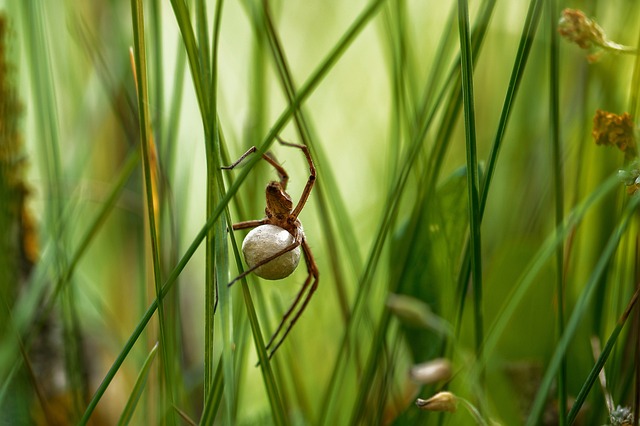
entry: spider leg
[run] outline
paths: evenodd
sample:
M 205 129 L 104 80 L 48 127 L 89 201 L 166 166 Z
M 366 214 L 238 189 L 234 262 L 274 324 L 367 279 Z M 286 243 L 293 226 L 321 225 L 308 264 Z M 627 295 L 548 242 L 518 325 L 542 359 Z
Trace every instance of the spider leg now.
M 286 171 L 271 152 L 267 152 L 267 153 L 263 155 L 263 159 L 264 159 L 275 168 L 280 180 L 280 184 L 283 190 L 286 190 L 287 185 L 289 177 Z
M 262 154 L 262 158 L 270 164 L 275 168 L 280 180 L 280 184 L 285 191 L 289 178 L 287 173 L 285 169 L 280 165 L 273 154 L 269 152 L 265 153 L 267 154 Z M 256 146 L 252 146 L 237 160 L 229 166 L 223 166 L 220 168 L 227 170 L 231 170 L 238 166 L 247 157 L 253 153 L 257 151 Z
M 228 166 L 223 166 L 220 168 L 227 170 L 231 170 L 233 169 L 241 163 L 244 159 L 257 150 L 256 146 L 252 146 L 252 147 L 248 149 L 245 153 L 240 156 L 240 158 L 230 165 Z
M 302 287 L 288 311 L 284 315 L 278 327 L 269 341 L 266 346 L 267 350 L 271 349 L 269 355 L 270 359 L 283 342 L 303 312 L 317 288 L 319 279 L 319 272 L 309 246 L 304 238 L 301 244 L 307 265 L 308 274 Z M 283 329 L 284 325 L 293 316 L 281 337 L 276 342 L 276 338 Z M 302 302 L 298 309 L 296 309 L 301 301 Z
M 233 230 L 236 230 L 252 228 L 268 223 L 268 219 L 261 219 L 257 220 L 253 220 L 245 221 L 237 223 L 232 226 Z
M 308 148 L 306 145 L 296 144 L 284 141 L 280 137 L 276 136 L 276 137 L 280 144 L 291 147 L 297 148 L 302 150 L 306 158 L 309 165 L 310 176 L 305 187 L 298 203 L 294 210 L 292 211 L 291 216 L 296 219 L 302 210 L 308 199 L 315 182 L 316 178 L 316 170 Z

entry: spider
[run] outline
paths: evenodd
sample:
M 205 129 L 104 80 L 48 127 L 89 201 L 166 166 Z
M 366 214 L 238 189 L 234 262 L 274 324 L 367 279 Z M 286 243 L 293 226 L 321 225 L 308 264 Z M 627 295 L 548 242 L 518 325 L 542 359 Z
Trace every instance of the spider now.
M 316 170 L 307 146 L 287 142 L 277 137 L 276 138 L 280 144 L 302 150 L 309 165 L 310 175 L 297 205 L 293 208 L 293 201 L 286 191 L 288 176 L 285 170 L 269 152 L 261 157 L 274 167 L 279 177 L 279 181 L 271 181 L 266 188 L 266 218 L 246 221 L 237 223 L 232 226 L 233 230 L 254 228 L 264 225 L 274 225 L 287 231 L 293 238 L 293 242 L 251 266 L 227 285 L 230 286 L 243 277 L 274 260 L 285 254 L 301 247 L 304 255 L 308 274 L 301 288 L 291 306 L 284 315 L 279 325 L 266 346 L 270 359 L 280 346 L 306 307 L 318 286 L 319 272 L 313 256 L 304 234 L 301 222 L 298 217 L 308 199 L 316 179 Z M 256 152 L 257 148 L 253 146 L 231 165 L 222 168 L 228 170 L 233 169 L 252 153 Z M 280 277 L 267 279 L 279 279 L 285 276 Z M 289 273 L 296 267 L 296 263 Z

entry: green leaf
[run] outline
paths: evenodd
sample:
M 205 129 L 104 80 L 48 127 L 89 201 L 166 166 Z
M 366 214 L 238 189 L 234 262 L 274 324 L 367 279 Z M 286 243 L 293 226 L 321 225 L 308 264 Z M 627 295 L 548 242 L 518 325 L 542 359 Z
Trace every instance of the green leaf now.
M 128 425 L 133 415 L 146 384 L 151 367 L 158 351 L 158 343 L 156 343 L 145 360 L 145 361 L 135 383 L 134 387 L 127 401 L 127 403 L 119 419 L 118 424 L 120 426 Z
M 415 208 L 410 219 L 401 227 L 394 238 L 392 251 L 403 255 L 398 256 L 401 261 L 392 257 L 390 265 L 390 280 L 397 283 L 396 293 L 412 297 L 427 304 L 436 316 L 450 317 L 452 312 L 458 257 L 463 247 L 468 227 L 468 208 L 466 167 L 462 166 L 441 184 L 433 197 L 425 199 L 423 203 Z M 414 361 L 418 361 L 432 358 L 439 352 L 443 337 L 430 330 L 403 325 L 404 332 L 412 337 L 407 339 Z

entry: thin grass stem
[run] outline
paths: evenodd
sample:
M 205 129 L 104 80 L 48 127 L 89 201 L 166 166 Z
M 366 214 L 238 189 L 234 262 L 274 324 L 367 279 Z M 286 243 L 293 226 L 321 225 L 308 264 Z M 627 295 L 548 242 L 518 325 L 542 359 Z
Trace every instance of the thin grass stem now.
M 118 426 L 124 426 L 129 424 L 139 401 L 148 379 L 149 373 L 151 371 L 151 367 L 158 351 L 158 343 L 156 343 L 146 358 L 134 385 L 132 392 L 129 397 L 122 413 L 118 421 Z
M 476 142 L 473 70 L 473 63 L 471 45 L 471 38 L 469 30 L 469 16 L 467 0 L 459 0 L 458 4 L 459 12 L 458 21 L 460 34 L 461 54 L 461 66 L 462 88 L 464 111 L 467 160 L 467 183 L 469 194 L 470 237 L 472 278 L 474 293 L 474 315 L 476 350 L 476 356 L 480 359 L 480 349 L 484 339 L 482 299 L 482 267 L 481 244 L 481 219 L 479 193 L 479 174 Z
M 567 424 L 573 424 L 585 401 L 593 385 L 598 378 L 611 353 L 619 335 L 627 321 L 628 317 L 635 306 L 640 292 L 640 287 L 636 286 L 636 290 L 629 301 L 625 310 L 618 320 L 614 329 L 608 339 L 594 366 L 582 386 L 565 420 Z
M 549 0 L 547 4 L 550 41 L 549 46 L 549 68 L 550 94 L 549 98 L 551 155 L 555 201 L 555 223 L 556 231 L 560 232 L 564 217 L 564 178 L 562 162 L 562 153 L 560 137 L 560 122 L 559 99 L 560 95 L 559 82 L 559 48 L 557 26 L 557 17 L 559 13 L 556 0 Z M 556 286 L 557 320 L 557 333 L 559 339 L 564 333 L 564 296 L 565 278 L 564 252 L 565 245 L 563 241 L 556 247 Z M 563 356 L 560 365 L 557 378 L 558 392 L 559 426 L 566 425 L 564 415 L 567 411 L 567 359 Z
M 171 424 L 175 424 L 174 411 L 166 408 L 174 405 L 174 375 L 172 371 L 173 364 L 170 352 L 171 346 L 168 339 L 168 329 L 163 301 L 160 297 L 162 286 L 162 269 L 160 247 L 156 214 L 159 201 L 158 196 L 158 160 L 150 125 L 146 51 L 144 13 L 142 0 L 132 0 L 131 5 L 134 39 L 134 51 L 138 104 L 140 133 L 147 216 L 149 231 L 155 291 L 158 305 L 160 337 L 159 341 L 162 355 L 160 364 L 165 382 L 162 395 L 164 407 L 161 412 L 170 414 L 166 420 Z
M 395 220 L 396 213 L 413 167 L 417 159 L 428 130 L 436 114 L 437 105 L 421 125 L 409 146 L 402 162 L 403 166 L 385 202 L 387 208 L 378 228 L 365 268 L 359 280 L 358 291 L 350 319 L 342 339 L 330 382 L 324 397 L 322 406 L 327 407 L 337 392 L 337 387 L 346 371 L 346 361 L 348 357 L 343 356 L 347 344 L 355 328 L 360 322 L 366 311 L 361 305 L 371 290 L 372 280 L 387 237 Z M 431 151 L 426 169 L 426 175 L 420 196 L 416 203 L 418 207 L 433 194 L 444 154 L 447 148 L 461 102 L 461 85 L 453 69 L 438 99 L 444 99 L 447 90 L 451 90 L 450 100 L 439 130 L 436 144 Z M 365 404 L 375 376 L 387 329 L 390 323 L 391 316 L 385 311 L 374 332 L 371 351 L 359 382 L 358 394 L 351 418 L 353 422 L 357 422 L 365 412 Z M 496 2 L 491 1 L 484 4 L 483 12 L 478 17 L 474 28 L 473 45 L 479 49 L 486 32 L 486 26 Z M 330 410 L 324 410 L 319 423 L 324 425 L 327 420 Z M 389 288 L 392 293 L 399 283 L 394 282 Z M 457 84 L 450 83 L 457 80 Z
M 562 360 L 572 339 L 576 332 L 593 294 L 601 280 L 602 275 L 610 261 L 632 217 L 640 204 L 640 197 L 633 197 L 623 211 L 623 217 L 610 237 L 597 263 L 576 304 L 566 325 L 564 333 L 558 343 L 539 387 L 528 418 L 526 424 L 532 426 L 538 423 L 544 407 L 548 393 L 554 378 L 557 374 Z
M 495 173 L 507 126 L 510 120 L 512 109 L 520 86 L 535 37 L 541 15 L 543 0 L 531 0 L 523 28 L 502 109 L 496 133 L 488 159 L 485 175 L 482 181 L 482 190 L 480 200 L 480 214 L 483 218 L 492 181 Z M 462 322 L 467 284 L 471 273 L 471 253 L 470 246 L 467 242 L 456 286 L 460 295 L 456 326 L 459 333 Z
M 326 57 L 302 86 L 293 102 L 283 111 L 258 149 L 261 153 L 265 152 L 298 107 L 304 102 L 351 43 L 373 16 L 384 0 L 376 0 L 363 10 L 357 18 Z M 164 298 L 175 283 L 178 277 L 230 201 L 246 178 L 251 170 L 261 158 L 257 155 L 250 159 L 213 210 L 211 215 L 198 233 L 168 277 L 163 286 L 159 298 Z M 149 307 L 139 322 L 118 356 L 105 376 L 90 401 L 80 422 L 81 425 L 86 424 L 89 420 L 98 403 L 137 340 L 156 311 L 158 303 L 157 298 Z M 177 2 L 176 13 L 181 15 L 179 20 L 188 19 L 188 11 Z M 191 27 L 183 22 L 182 27 L 187 28 Z

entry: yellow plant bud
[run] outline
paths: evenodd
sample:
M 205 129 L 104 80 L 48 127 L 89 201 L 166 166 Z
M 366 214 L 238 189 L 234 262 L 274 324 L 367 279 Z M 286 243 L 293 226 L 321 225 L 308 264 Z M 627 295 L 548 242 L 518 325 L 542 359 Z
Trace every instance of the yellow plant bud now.
M 444 391 L 438 393 L 430 398 L 425 400 L 419 398 L 416 400 L 416 404 L 420 409 L 428 411 L 436 411 L 440 412 L 442 411 L 455 412 L 457 408 L 457 397 L 451 392 Z

